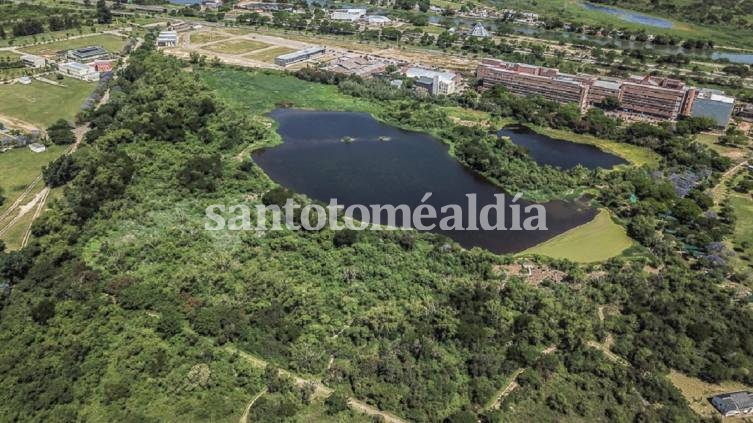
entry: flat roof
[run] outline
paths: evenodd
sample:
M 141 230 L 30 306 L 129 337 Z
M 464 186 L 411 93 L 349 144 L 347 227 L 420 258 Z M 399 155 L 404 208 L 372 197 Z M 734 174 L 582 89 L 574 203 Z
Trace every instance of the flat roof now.
M 326 49 L 323 47 L 312 47 L 281 55 L 276 58 L 279 59 L 293 59 L 303 55 L 312 54 L 320 52 Z
M 79 70 L 83 70 L 87 71 L 90 69 L 87 65 L 75 62 L 67 62 L 60 65 L 63 66 Z
M 445 82 L 449 82 L 455 78 L 456 74 L 452 72 L 441 71 L 437 71 L 423 68 L 419 67 L 410 67 L 405 73 L 406 77 L 413 78 L 427 77 L 432 79 L 437 75 L 441 81 Z

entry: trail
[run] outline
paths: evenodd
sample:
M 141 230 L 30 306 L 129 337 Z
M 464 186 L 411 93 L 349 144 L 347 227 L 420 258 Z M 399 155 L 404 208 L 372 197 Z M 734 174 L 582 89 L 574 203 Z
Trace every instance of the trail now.
M 509 383 L 503 389 L 499 391 L 495 398 L 494 402 L 487 408 L 492 409 L 499 409 L 503 400 L 512 392 L 519 386 L 517 379 L 520 375 L 526 371 L 526 368 L 519 368 L 511 375 L 511 379 Z
M 267 392 L 267 388 L 265 388 L 257 394 L 249 403 L 246 407 L 243 414 L 242 415 L 239 420 L 239 423 L 247 423 L 248 421 L 248 416 L 252 407 L 257 400 L 264 394 Z
M 727 171 L 721 176 L 718 184 L 711 189 L 711 197 L 716 205 L 718 205 L 722 199 L 724 192 L 726 192 L 726 182 L 732 178 L 737 172 L 743 168 L 748 165 L 748 160 L 746 160 L 734 166 Z
M 407 423 L 406 421 L 388 412 L 383 411 L 360 400 L 350 397 L 348 400 L 348 404 L 351 409 L 364 413 L 371 416 L 380 416 L 384 422 L 391 423 Z M 291 378 L 296 386 L 302 387 L 308 384 L 315 386 L 314 397 L 325 398 L 329 397 L 334 391 L 334 390 L 315 380 L 306 379 L 284 369 L 280 369 L 280 374 L 284 375 Z M 236 348 L 231 346 L 224 347 L 232 353 L 237 353 L 255 367 L 260 368 L 265 368 L 268 364 L 268 362 Z

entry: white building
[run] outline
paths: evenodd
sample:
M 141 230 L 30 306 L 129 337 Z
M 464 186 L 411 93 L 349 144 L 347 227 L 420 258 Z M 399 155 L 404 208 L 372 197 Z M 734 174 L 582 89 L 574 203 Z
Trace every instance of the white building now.
M 32 82 L 31 78 L 27 76 L 23 76 L 18 79 L 18 82 L 23 85 L 30 85 Z
M 94 68 L 87 65 L 75 62 L 66 62 L 58 65 L 58 73 L 78 79 L 90 82 L 100 81 L 100 74 Z
M 40 68 L 46 66 L 46 59 L 43 57 L 32 55 L 23 55 L 19 58 L 24 64 L 26 66 L 34 68 Z
M 371 16 L 366 16 L 363 18 L 365 22 L 369 25 L 378 26 L 382 26 L 390 24 L 392 21 L 388 17 L 379 15 L 369 15 Z
M 485 38 L 490 36 L 489 32 L 484 28 L 484 26 L 479 23 L 476 23 L 468 34 L 473 37 Z
M 446 71 L 439 71 L 416 67 L 411 67 L 405 71 L 405 76 L 412 79 L 417 79 L 422 77 L 432 79 L 433 81 L 431 93 L 433 95 L 447 95 L 455 93 L 460 79 L 457 73 Z
M 173 47 L 177 46 L 178 42 L 178 33 L 175 31 L 161 31 L 158 36 L 156 41 L 156 45 L 162 47 Z
M 40 153 L 46 151 L 46 147 L 44 144 L 38 143 L 31 143 L 30 145 L 29 143 L 29 148 L 32 152 L 36 153 Z
M 367 9 L 338 9 L 333 11 L 331 18 L 332 20 L 347 21 L 354 22 L 358 20 L 362 17 L 366 15 Z

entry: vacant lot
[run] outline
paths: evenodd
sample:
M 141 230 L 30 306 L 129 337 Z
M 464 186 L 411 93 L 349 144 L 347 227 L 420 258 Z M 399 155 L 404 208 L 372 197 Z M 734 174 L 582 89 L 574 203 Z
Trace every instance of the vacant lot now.
M 0 115 L 5 115 L 37 125 L 43 129 L 60 118 L 70 120 L 74 119 L 84 101 L 95 88 L 96 83 L 89 83 L 66 77 L 62 82 L 66 87 L 59 87 L 34 80 L 31 85 L 0 85 Z
M 196 44 L 202 44 L 210 42 L 223 40 L 229 38 L 227 35 L 222 34 L 214 32 L 206 31 L 199 32 L 190 34 L 190 39 L 191 43 Z
M 633 244 L 633 240 L 627 236 L 625 229 L 613 221 L 606 210 L 600 210 L 596 217 L 590 222 L 570 230 L 525 251 L 521 254 L 538 254 L 554 258 L 572 260 L 570 261 L 585 263 L 603 261 L 620 254 Z
M 233 40 L 224 42 L 205 47 L 208 50 L 219 53 L 228 54 L 239 54 L 246 53 L 261 49 L 269 46 L 269 44 L 250 40 Z
M 276 47 L 256 53 L 249 54 L 244 56 L 251 59 L 271 63 L 273 63 L 275 57 L 292 52 L 297 50 L 291 48 L 285 47 L 279 46 L 281 47 Z
M 113 53 L 119 53 L 123 46 L 126 40 L 117 36 L 108 34 L 103 34 L 94 36 L 58 41 L 46 44 L 32 46 L 21 48 L 24 52 L 32 54 L 48 56 L 54 55 L 59 51 L 68 50 L 93 45 L 100 46 Z

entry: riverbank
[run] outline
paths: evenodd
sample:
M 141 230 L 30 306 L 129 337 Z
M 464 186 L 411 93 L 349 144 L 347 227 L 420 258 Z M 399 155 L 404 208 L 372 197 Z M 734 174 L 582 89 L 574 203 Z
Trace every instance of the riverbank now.
M 628 237 L 625 228 L 619 225 L 613 221 L 609 212 L 605 209 L 601 209 L 592 221 L 572 229 L 520 253 L 516 256 L 541 255 L 557 259 L 566 259 L 581 263 L 589 263 L 603 261 L 619 255 L 632 246 L 635 242 Z

